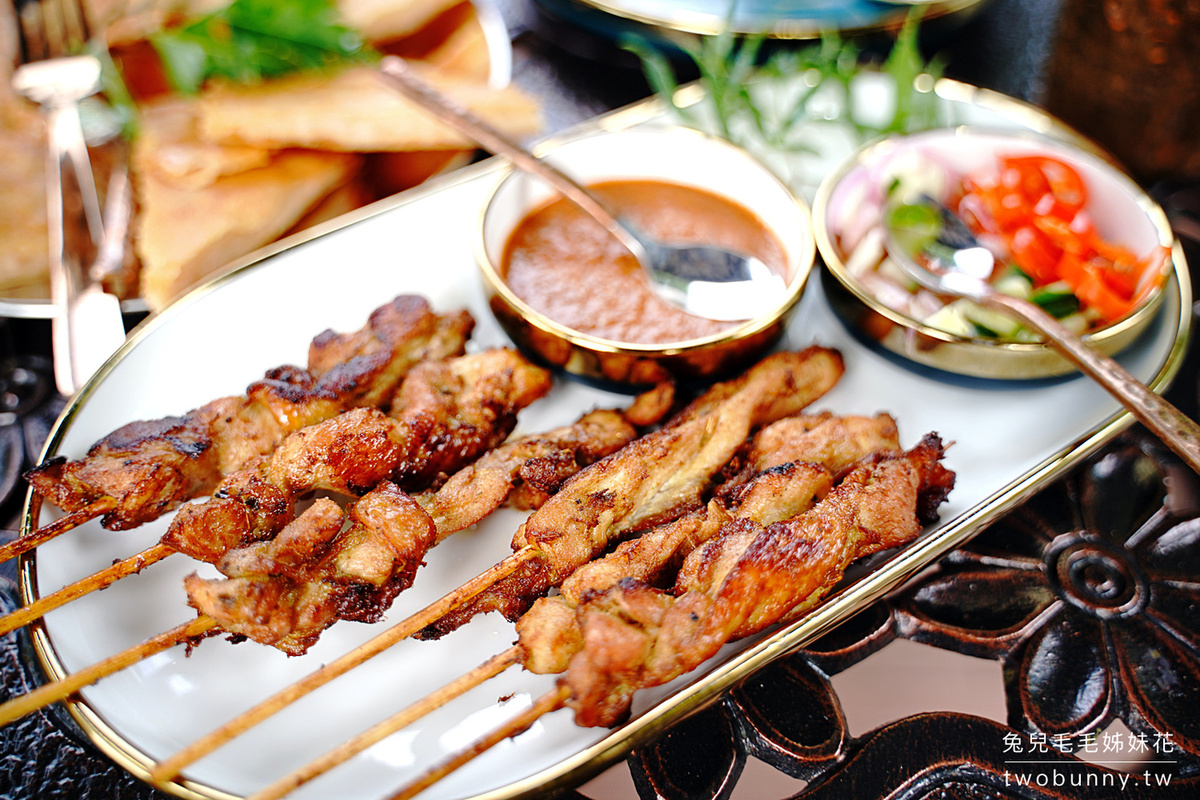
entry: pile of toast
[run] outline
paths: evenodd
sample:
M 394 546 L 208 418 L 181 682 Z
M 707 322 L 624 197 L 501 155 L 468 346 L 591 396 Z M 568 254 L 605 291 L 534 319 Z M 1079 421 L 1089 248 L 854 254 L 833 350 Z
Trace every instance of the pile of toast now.
M 111 20 L 103 27 L 108 48 L 138 106 L 138 121 L 128 156 L 136 206 L 129 247 L 134 280 L 126 283 L 153 309 L 160 309 L 185 290 L 247 254 L 280 238 L 414 185 L 470 158 L 475 146 L 380 81 L 372 66 L 359 64 L 311 73 L 297 73 L 252 84 L 212 81 L 196 95 L 183 96 L 170 90 L 148 36 L 165 24 L 218 10 L 224 0 L 150 0 L 132 10 L 121 0 L 93 0 L 92 15 Z M 336 0 L 340 18 L 377 51 L 404 56 L 423 79 L 512 136 L 525 137 L 538 133 L 542 121 L 537 100 L 496 75 L 487 31 L 472 3 L 461 0 Z M 5 277 L 0 267 L 0 292 Z

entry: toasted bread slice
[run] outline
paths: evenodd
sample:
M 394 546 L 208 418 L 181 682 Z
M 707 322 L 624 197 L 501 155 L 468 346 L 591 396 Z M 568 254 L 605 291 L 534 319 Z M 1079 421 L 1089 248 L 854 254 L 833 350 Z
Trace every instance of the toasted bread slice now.
M 139 134 L 134 144 L 132 155 L 134 169 L 141 175 L 151 175 L 164 182 L 184 188 L 204 188 L 223 176 L 267 166 L 273 154 L 265 148 L 236 145 L 221 145 L 199 139 L 197 132 L 198 105 L 194 99 L 172 97 L 144 104 L 141 109 Z
M 410 35 L 418 31 L 442 13 L 459 4 L 463 0 L 338 0 L 337 4 L 343 23 L 360 32 L 367 41 L 375 42 L 386 41 Z
M 470 141 L 386 85 L 372 67 L 353 67 L 331 75 L 302 74 L 254 86 L 219 86 L 200 97 L 200 136 L 212 142 L 276 148 L 297 147 L 350 152 L 385 152 L 415 150 L 460 149 L 471 145 Z M 423 77 L 462 105 L 515 137 L 537 133 L 541 125 L 539 103 L 515 87 L 493 89 L 478 81 L 449 78 L 427 71 Z
M 222 177 L 202 188 L 184 188 L 164 181 L 152 174 L 141 175 L 138 182 L 140 209 L 135 228 L 135 246 L 142 265 L 141 292 L 150 308 L 158 309 L 192 285 L 212 275 L 233 261 L 272 241 L 294 226 L 315 204 L 354 174 L 360 158 L 348 154 L 287 151 L 276 154 L 267 166 Z

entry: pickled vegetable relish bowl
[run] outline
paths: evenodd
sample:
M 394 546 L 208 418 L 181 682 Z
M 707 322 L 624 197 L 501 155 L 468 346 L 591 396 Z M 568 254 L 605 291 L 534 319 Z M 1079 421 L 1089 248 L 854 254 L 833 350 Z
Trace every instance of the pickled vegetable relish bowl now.
M 814 199 L 814 226 L 818 250 L 825 265 L 824 284 L 833 309 L 851 327 L 888 350 L 921 364 L 969 376 L 992 378 L 1041 378 L 1070 373 L 1074 368 L 1037 335 L 1003 315 L 965 300 L 939 296 L 918 286 L 891 260 L 884 242 L 884 222 L 933 231 L 936 219 L 897 218 L 917 211 L 911 200 L 923 193 L 954 212 L 997 259 L 990 280 L 997 290 L 1034 301 L 1096 348 L 1111 355 L 1132 343 L 1154 318 L 1172 269 L 1171 250 L 1174 238 L 1164 213 L 1131 179 L 1103 157 L 1062 142 L 1022 132 L 999 133 L 967 128 L 946 128 L 887 138 L 865 145 L 825 178 Z
M 520 347 L 541 360 L 577 376 L 613 385 L 642 386 L 668 378 L 704 380 L 735 371 L 776 342 L 804 287 L 815 258 L 810 210 L 775 174 L 741 148 L 695 130 L 663 124 L 644 124 L 616 130 L 593 129 L 551 144 L 536 153 L 586 185 L 630 224 L 667 242 L 716 245 L 758 257 L 783 277 L 781 292 L 767 311 L 753 320 L 719 321 L 691 316 L 654 295 L 633 256 L 591 219 L 536 178 L 510 169 L 501 176 L 484 209 L 476 245 L 477 260 L 490 307 L 502 327 Z

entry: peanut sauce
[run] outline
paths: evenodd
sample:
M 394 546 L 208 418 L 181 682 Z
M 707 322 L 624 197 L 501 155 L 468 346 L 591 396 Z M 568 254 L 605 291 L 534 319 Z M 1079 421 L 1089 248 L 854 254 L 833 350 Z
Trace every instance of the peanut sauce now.
M 611 235 L 570 201 L 560 198 L 526 216 L 509 237 L 501 267 L 506 283 L 518 297 L 548 318 L 583 333 L 618 342 L 656 344 L 694 339 L 714 334 L 735 326 L 736 322 L 710 320 L 690 315 L 655 295 L 635 258 Z M 785 259 L 781 243 L 752 212 L 734 202 L 703 190 L 654 180 L 623 180 L 593 184 L 590 188 L 613 209 L 647 234 L 668 242 L 718 245 L 756 257 L 783 274 Z

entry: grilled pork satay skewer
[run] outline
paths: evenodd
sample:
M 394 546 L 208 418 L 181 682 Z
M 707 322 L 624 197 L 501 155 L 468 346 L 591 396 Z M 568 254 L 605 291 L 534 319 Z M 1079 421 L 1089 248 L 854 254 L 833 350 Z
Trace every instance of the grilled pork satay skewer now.
M 516 664 L 538 674 L 561 673 L 582 644 L 574 610 L 589 592 L 604 592 L 622 580 L 653 581 L 726 526 L 745 520 L 761 527 L 794 516 L 810 508 L 852 464 L 875 453 L 897 451 L 900 447 L 895 421 L 884 413 L 873 417 L 836 417 L 827 413 L 786 418 L 760 431 L 748 450 L 744 472 L 723 485 L 705 509 L 660 526 L 618 546 L 615 551 L 579 567 L 562 585 L 558 595 L 541 598 L 517 621 L 518 643 L 303 767 L 249 796 L 246 800 L 276 800 Z
M 298 495 L 317 487 L 352 494 L 359 487 L 370 487 L 399 470 L 410 486 L 431 480 L 443 470 L 453 470 L 499 442 L 513 429 L 517 412 L 550 389 L 550 374 L 508 349 L 497 349 L 441 361 L 426 361 L 407 371 L 388 416 L 372 406 L 355 409 L 289 434 L 272 454 L 223 479 L 215 498 L 203 504 L 184 506 L 159 543 L 110 567 L 44 597 L 0 619 L 0 633 L 12 630 L 86 593 L 104 587 L 177 551 L 214 564 L 226 550 L 277 531 L 289 520 Z M 276 485 L 286 479 L 286 489 Z
M 386 478 L 409 490 L 423 488 L 443 474 L 453 473 L 503 441 L 515 427 L 517 412 L 550 391 L 551 375 L 508 348 L 497 348 L 444 361 L 426 361 L 414 368 L 400 386 L 390 416 L 376 408 L 355 409 L 293 433 L 272 452 L 225 478 L 209 500 L 180 507 L 162 541 L 199 560 L 214 564 L 228 549 L 273 535 L 292 518 L 296 500 L 317 489 L 357 496 Z
M 498 349 L 442 362 L 424 362 L 406 378 L 399 393 L 405 397 L 394 421 L 375 409 L 357 409 L 292 434 L 271 457 L 275 461 L 283 453 L 300 464 L 284 462 L 269 465 L 264 474 L 271 477 L 271 466 L 292 479 L 284 485 L 298 496 L 298 487 L 338 489 L 347 493 L 364 484 L 363 476 L 369 473 L 376 484 L 398 473 L 411 479 L 468 462 L 512 431 L 517 411 L 547 393 L 550 383 L 550 374 L 507 349 Z M 295 618 L 286 632 L 269 642 L 288 652 L 301 653 L 321 631 L 339 617 L 369 621 L 378 617 L 405 583 L 398 579 L 392 552 L 359 548 L 349 555 L 343 548 L 331 568 L 335 579 L 352 582 L 358 595 L 330 591 L 329 579 L 310 581 L 297 596 L 307 616 Z M 240 531 L 226 522 L 224 527 L 191 526 L 191 539 L 172 538 L 174 523 L 161 543 L 214 562 L 229 550 L 249 540 L 230 536 Z M 368 445 L 379 445 L 380 433 L 375 427 L 367 431 L 367 442 L 345 434 L 355 432 L 354 421 L 363 416 L 383 417 L 395 425 L 381 435 L 401 430 L 399 456 L 409 456 L 409 461 L 379 461 Z M 193 606 L 207 599 L 212 610 L 226 609 L 225 598 L 198 579 L 188 581 Z M 284 508 L 260 506 L 258 510 L 283 528 L 295 502 L 292 496 Z M 269 602 L 281 583 L 253 585 L 257 603 Z M 125 654 L 120 654 L 107 666 L 96 665 L 97 679 L 127 666 Z M 288 537 L 290 542 L 310 542 L 308 519 L 297 521 L 299 534 Z M 418 555 L 411 562 L 417 564 L 432 542 L 408 542 L 404 546 Z M 264 485 L 278 493 L 281 488 L 256 477 L 262 470 L 240 483 L 254 487 Z M 71 692 L 60 692 L 52 685 L 42 693 L 49 703 Z M 0 706 L 0 724 L 15 718 L 12 706 Z M 326 524 L 316 542 L 328 541 L 335 528 Z M 203 518 L 209 523 L 220 520 L 209 514 Z M 395 534 L 393 544 L 404 540 L 401 533 Z M 271 554 L 282 564 L 282 552 Z M 301 620 L 307 628 L 298 632 Z
M 575 464 L 575 470 L 617 450 L 632 439 L 636 429 L 624 418 L 629 415 L 640 425 L 652 424 L 658 413 L 646 412 L 637 401 L 625 415 L 603 410 L 585 413 L 576 424 L 512 440 L 451 477 L 441 488 L 416 499 L 434 518 L 436 542 L 481 520 L 515 493 L 521 493 L 520 503 L 539 504 L 565 474 L 569 464 Z M 319 687 L 409 637 L 507 575 L 535 553 L 531 550 L 509 557 L 378 636 L 266 700 L 156 766 L 151 775 L 158 781 L 169 780 L 188 764 L 209 753 Z
M 673 594 L 633 581 L 621 582 L 607 591 L 590 595 L 576 612 L 583 636 L 583 649 L 572 657 L 563 681 L 571 687 L 570 705 L 576 710 L 576 723 L 587 726 L 612 725 L 624 718 L 635 690 L 660 685 L 700 665 L 726 643 L 756 633 L 777 622 L 812 609 L 839 582 L 852 561 L 909 543 L 937 516 L 937 510 L 953 486 L 954 474 L 942 466 L 943 446 L 937 435 L 929 434 L 907 453 L 881 454 L 852 470 L 823 500 L 806 513 L 750 532 L 728 530 L 693 553 L 695 563 L 680 571 Z M 645 658 L 632 661 L 619 650 L 635 640 L 646 645 Z
M 574 476 L 524 523 L 513 538 L 514 555 L 487 571 L 502 577 L 430 617 L 426 634 L 465 608 L 477 613 L 497 608 L 495 595 L 482 607 L 474 602 L 515 579 L 514 585 L 497 598 L 508 603 L 518 615 L 551 586 L 603 550 L 610 539 L 698 507 L 704 494 L 750 435 L 763 425 L 796 413 L 827 392 L 838 381 L 844 368 L 839 354 L 826 348 L 812 347 L 800 353 L 778 353 L 768 356 L 740 377 L 716 385 L 657 430 L 643 436 Z M 229 723 L 158 766 L 152 773 L 157 780 L 169 780 L 185 767 L 282 708 L 272 701 Z M 455 627 L 470 617 L 459 615 Z M 467 583 L 478 585 L 479 575 Z M 548 567 L 561 573 L 556 579 Z
M 576 470 L 616 450 L 632 439 L 636 431 L 627 416 L 639 425 L 653 424 L 660 412 L 656 404 L 669 401 L 644 402 L 642 397 L 623 415 L 613 411 L 599 410 L 586 413 L 576 423 L 543 433 L 522 436 L 508 442 L 452 476 L 438 491 L 416 497 L 433 517 L 437 542 L 454 532 L 456 524 L 466 528 L 506 501 L 513 492 L 521 493 L 521 503 L 537 503 L 541 496 L 556 489 L 556 482 L 564 479 L 573 462 Z M 412 634 L 516 568 L 523 558 L 514 556 L 394 627 L 390 631 L 323 668 L 295 689 L 291 699 L 284 693 L 257 707 L 263 719 L 289 703 Z M 139 646 L 0 706 L 0 725 L 53 702 L 157 652 L 195 638 L 202 632 L 208 635 L 221 632 L 217 619 L 203 614 L 197 620 L 160 635 Z M 310 527 L 285 537 L 315 547 Z M 253 554 L 257 558 L 281 556 L 281 547 L 273 552 Z M 409 553 L 409 561 L 420 560 L 420 552 Z M 292 630 L 292 642 L 298 638 Z
M 618 544 L 612 552 L 578 567 L 561 585 L 556 597 L 538 599 L 537 604 L 552 600 L 577 605 L 587 591 L 603 590 L 625 577 L 652 582 L 712 536 L 713 532 L 730 519 L 750 519 L 761 525 L 796 515 L 821 496 L 855 464 L 870 454 L 900 449 L 896 420 L 884 413 L 873 417 L 820 414 L 790 416 L 766 427 L 755 436 L 746 453 L 743 467 L 717 489 L 716 497 L 702 510 Z
M 652 585 L 674 572 L 685 575 L 698 570 L 722 569 L 723 563 L 708 542 L 751 533 L 758 529 L 801 514 L 826 495 L 848 470 L 864 459 L 901 450 L 895 421 L 890 415 L 837 417 L 827 414 L 790 417 L 765 428 L 751 444 L 744 469 L 723 485 L 708 506 L 618 545 L 612 552 L 581 566 L 563 582 L 557 595 L 540 598 L 516 623 L 525 669 L 537 673 L 561 673 L 581 640 L 574 622 L 575 611 L 587 598 L 631 579 Z
M 69 696 L 80 689 L 173 646 L 222 631 L 216 619 L 203 614 L 197 618 L 59 680 L 51 682 L 0 705 L 0 726 Z M 473 583 L 468 582 L 416 614 L 312 674 L 308 679 L 256 707 L 259 714 L 264 718 L 377 654 L 402 639 L 408 638 L 444 613 L 495 582 L 521 564 L 521 558 L 513 557 L 482 575 Z M 309 531 L 308 522 L 318 525 L 327 510 L 319 508 L 301 524 Z M 512 467 L 512 483 L 516 483 L 521 464 L 515 463 Z M 533 459 L 547 454 L 556 455 L 550 447 L 544 447 Z M 304 540 L 312 547 L 312 539 L 299 532 L 293 539 Z M 580 434 L 576 426 L 571 426 L 570 435 Z M 447 533 L 445 529 L 438 531 L 434 523 L 434 535 Z M 589 441 L 588 447 L 596 447 L 595 441 Z M 322 525 L 325 531 L 331 530 L 331 525 Z M 527 444 L 529 439 L 523 439 L 520 444 Z
M 325 620 L 335 617 L 374 622 L 391 603 L 397 590 L 382 591 L 391 585 L 392 565 L 386 558 L 380 564 L 362 547 L 351 553 L 326 554 L 314 561 L 282 533 L 275 539 L 229 550 L 216 564 L 227 578 L 207 580 L 194 576 L 184 581 L 191 606 L 217 620 L 223 629 L 298 656 L 325 626 Z M 534 489 L 525 481 L 521 503 L 530 500 L 529 492 L 552 492 L 566 473 L 620 448 L 634 437 L 636 430 L 615 411 L 594 411 L 571 426 L 535 436 L 522 437 L 486 455 L 451 478 L 442 488 L 414 500 L 433 519 L 433 538 L 411 541 L 406 558 L 414 563 L 422 560 L 433 546 L 456 531 L 465 529 L 505 502 L 520 479 L 536 481 Z M 354 591 L 353 617 L 344 606 L 335 614 L 326 595 L 344 597 Z M 338 568 L 335 575 L 328 574 L 329 562 Z
M 635 690 L 659 685 L 700 665 L 729 641 L 759 631 L 794 614 L 810 610 L 836 585 L 851 561 L 910 542 L 935 515 L 953 484 L 953 474 L 941 466 L 942 445 L 932 433 L 908 453 L 880 457 L 853 470 L 830 494 L 805 514 L 761 528 L 753 538 L 739 533 L 709 543 L 729 546 L 733 559 L 716 557 L 728 567 L 684 575 L 681 595 L 668 594 L 637 581 L 623 581 L 604 592 L 589 596 L 576 612 L 583 633 L 582 648 L 571 657 L 566 675 L 527 711 L 421 775 L 393 796 L 391 800 L 408 800 L 504 739 L 520 734 L 542 715 L 567 706 L 575 709 L 577 725 L 614 725 L 626 715 Z
M 99 440 L 80 461 L 53 458 L 27 472 L 25 477 L 38 495 L 62 509 L 78 524 L 80 514 L 103 515 L 103 525 L 114 530 L 133 528 L 211 490 L 223 476 L 244 466 L 251 459 L 270 452 L 287 433 L 351 408 L 385 403 L 409 369 L 420 361 L 460 354 L 475 323 L 467 312 L 435 315 L 421 297 L 401 296 L 373 312 L 365 328 L 351 334 L 321 333 L 310 345 L 308 370 L 287 366 L 271 370 L 241 397 L 225 397 L 180 416 L 130 423 Z M 0 560 L 8 559 L 50 539 L 43 528 L 0 548 Z
M 387 584 L 376 589 L 383 594 L 410 584 L 420 561 L 421 543 L 432 541 L 435 531 L 433 521 L 415 501 L 390 483 L 383 483 L 344 511 L 330 499 L 318 500 L 286 530 L 294 550 L 319 549 L 331 538 L 342 544 L 326 556 L 329 570 L 334 572 L 367 559 L 375 563 L 386 558 L 392 563 Z M 150 656 L 179 644 L 218 632 L 218 620 L 202 615 L 197 618 L 93 665 L 0 705 L 0 724 L 5 724 L 45 705 L 63 699 L 78 690 Z M 338 612 L 338 598 L 333 596 L 336 585 L 331 582 L 320 587 L 327 590 L 326 604 L 310 603 L 318 612 Z M 332 617 L 306 621 L 312 626 L 332 623 Z M 342 531 L 346 517 L 353 523 Z
M 721 472 L 750 435 L 763 426 L 802 410 L 831 389 L 844 371 L 839 353 L 816 345 L 801 352 L 779 352 L 768 356 L 737 378 L 716 385 L 658 429 L 638 439 L 619 452 L 584 470 L 520 526 L 511 543 L 515 552 L 528 547 L 537 550 L 539 556 L 465 607 L 442 619 L 423 635 L 434 637 L 446 634 L 480 613 L 498 610 L 514 621 L 537 599 L 619 538 L 699 507 Z

